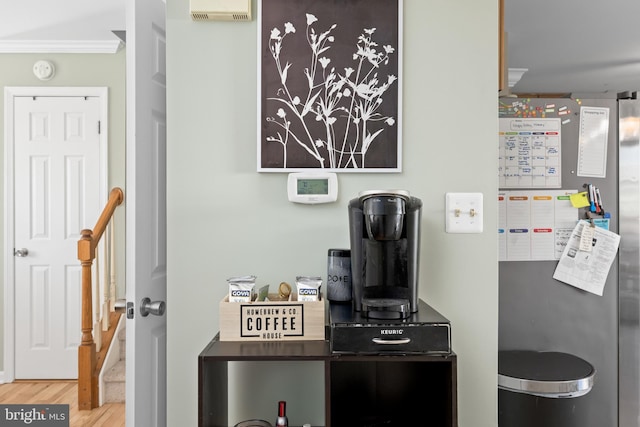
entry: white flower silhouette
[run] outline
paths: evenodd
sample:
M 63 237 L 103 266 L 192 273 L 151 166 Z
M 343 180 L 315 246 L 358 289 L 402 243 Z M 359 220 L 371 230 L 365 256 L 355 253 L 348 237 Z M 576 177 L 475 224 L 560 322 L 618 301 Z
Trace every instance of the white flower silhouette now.
M 379 135 L 385 131 L 385 126 L 395 126 L 395 118 L 380 114 L 379 110 L 385 94 L 397 80 L 397 76 L 389 75 L 381 80 L 378 75 L 381 65 L 389 64 L 389 56 L 395 52 L 395 48 L 387 43 L 378 51 L 378 43 L 372 40 L 377 28 L 365 28 L 358 38 L 352 58 L 354 67 L 345 67 L 342 74 L 330 66 L 332 59 L 329 54 L 336 37 L 332 33 L 338 26 L 334 23 L 325 31 L 317 32 L 314 25 L 319 21 L 315 15 L 307 13 L 305 37 L 311 51 L 310 64 L 301 69 L 302 80 L 295 79 L 298 84 L 290 84 L 292 65 L 283 55 L 284 38 L 296 35 L 296 27 L 290 22 L 284 23 L 284 30 L 273 28 L 270 34 L 269 47 L 280 82 L 275 94 L 267 94 L 267 101 L 280 104 L 275 117 L 266 117 L 267 122 L 279 126 L 279 132 L 270 128 L 266 141 L 279 143 L 283 150 L 283 166 L 287 166 L 287 144 L 294 143 L 302 148 L 323 168 L 365 168 L 368 151 Z M 292 93 L 290 88 L 300 88 L 300 82 L 304 82 L 305 93 Z M 287 113 L 291 113 L 295 128 L 287 117 Z

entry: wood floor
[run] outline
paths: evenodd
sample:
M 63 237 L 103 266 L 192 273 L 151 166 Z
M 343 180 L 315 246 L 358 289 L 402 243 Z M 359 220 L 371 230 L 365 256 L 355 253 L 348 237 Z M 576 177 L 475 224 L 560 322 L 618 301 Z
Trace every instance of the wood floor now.
M 77 401 L 77 381 L 17 381 L 9 384 L 0 384 L 0 404 L 69 404 L 70 427 L 114 427 L 125 426 L 125 403 L 110 403 L 89 411 L 79 411 Z

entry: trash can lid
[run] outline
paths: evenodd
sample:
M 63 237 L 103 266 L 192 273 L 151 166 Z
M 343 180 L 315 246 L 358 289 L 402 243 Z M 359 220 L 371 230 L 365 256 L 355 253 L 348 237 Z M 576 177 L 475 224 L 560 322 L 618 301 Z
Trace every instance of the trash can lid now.
M 516 350 L 498 351 L 498 387 L 504 390 L 552 398 L 562 398 L 579 397 L 589 392 L 593 386 L 596 370 L 590 363 L 574 355 L 560 352 L 544 352 Z

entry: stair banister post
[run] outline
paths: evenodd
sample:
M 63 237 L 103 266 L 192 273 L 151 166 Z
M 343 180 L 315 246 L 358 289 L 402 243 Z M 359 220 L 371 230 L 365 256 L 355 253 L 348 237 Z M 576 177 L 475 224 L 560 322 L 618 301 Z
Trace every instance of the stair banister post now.
M 90 344 L 93 342 L 92 331 L 92 322 L 91 285 L 92 287 L 91 273 L 92 265 L 95 258 L 95 250 L 92 237 L 92 231 L 87 229 L 81 230 L 81 238 L 78 242 L 78 258 L 81 262 L 82 270 L 82 312 L 81 317 L 82 339 L 82 344 Z
M 95 246 L 93 241 L 92 230 L 85 229 L 81 231 L 81 237 L 78 243 L 78 258 L 81 262 L 82 269 L 81 320 L 81 328 L 82 332 L 81 343 L 78 349 L 78 402 L 79 410 L 89 410 L 98 406 L 98 395 L 94 393 L 93 374 L 96 364 L 96 350 L 92 332 L 92 281 L 91 277 L 92 271 L 92 264 L 95 257 Z

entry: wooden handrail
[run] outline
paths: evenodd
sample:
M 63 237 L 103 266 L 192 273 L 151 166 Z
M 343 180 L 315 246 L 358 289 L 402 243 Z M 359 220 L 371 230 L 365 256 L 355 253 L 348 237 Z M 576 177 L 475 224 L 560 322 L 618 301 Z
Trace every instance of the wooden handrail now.
M 92 284 L 92 265 L 95 258 L 95 249 L 112 217 L 115 210 L 124 200 L 123 191 L 117 187 L 111 190 L 108 201 L 99 218 L 93 230 L 85 229 L 81 231 L 81 237 L 78 242 L 78 258 L 81 262 L 82 270 L 82 301 L 81 324 L 82 334 L 81 343 L 78 349 L 78 410 L 89 410 L 99 406 L 98 395 L 98 374 L 96 370 L 96 348 L 93 335 Z
M 117 187 L 111 190 L 108 201 L 93 230 L 93 237 L 96 245 L 98 243 L 102 236 L 116 208 L 123 202 L 124 196 L 123 191 Z

